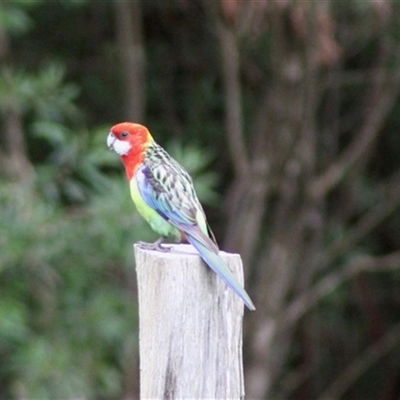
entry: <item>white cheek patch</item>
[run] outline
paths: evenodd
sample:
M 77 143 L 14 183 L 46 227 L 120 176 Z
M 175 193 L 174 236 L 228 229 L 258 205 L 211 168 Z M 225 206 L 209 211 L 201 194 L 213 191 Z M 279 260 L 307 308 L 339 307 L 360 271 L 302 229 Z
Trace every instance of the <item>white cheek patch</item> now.
M 131 148 L 131 144 L 130 143 L 126 141 L 122 141 L 117 139 L 115 139 L 112 145 L 112 147 L 115 152 L 120 155 L 120 156 L 125 155 L 129 152 Z

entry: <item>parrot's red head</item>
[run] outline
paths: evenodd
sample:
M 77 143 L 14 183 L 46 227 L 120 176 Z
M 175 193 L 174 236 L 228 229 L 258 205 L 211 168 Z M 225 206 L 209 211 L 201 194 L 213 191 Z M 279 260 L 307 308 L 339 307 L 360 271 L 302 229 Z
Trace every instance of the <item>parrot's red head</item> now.
M 148 130 L 145 126 L 139 124 L 127 122 L 123 122 L 115 125 L 110 130 L 107 140 L 107 146 L 121 156 L 126 156 L 131 152 L 136 153 L 143 150 L 152 138 Z
M 139 124 L 127 122 L 125 122 L 114 125 L 111 129 L 107 138 L 107 144 L 110 149 L 113 150 L 120 155 L 123 162 L 129 179 L 130 179 L 133 173 L 143 160 L 144 152 L 153 139 L 147 128 L 144 126 Z

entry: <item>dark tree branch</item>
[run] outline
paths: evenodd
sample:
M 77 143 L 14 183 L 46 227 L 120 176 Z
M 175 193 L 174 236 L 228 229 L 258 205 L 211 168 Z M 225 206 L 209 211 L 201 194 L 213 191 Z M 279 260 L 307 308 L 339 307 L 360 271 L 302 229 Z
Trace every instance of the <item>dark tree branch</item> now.
M 237 40 L 235 32 L 220 21 L 216 21 L 216 27 L 217 35 L 220 43 L 222 62 L 222 78 L 224 83 L 225 95 L 225 114 L 226 130 L 228 137 L 228 144 L 236 176 L 242 179 L 248 179 L 250 170 L 248 157 L 245 145 L 242 112 L 242 98 L 240 78 L 240 58 Z
M 4 155 L 7 161 L 6 164 L 5 174 L 11 177 L 16 178 L 22 181 L 29 182 L 31 181 L 34 174 L 34 169 L 28 157 L 28 156 L 22 122 L 22 117 L 19 112 L 10 107 L 4 120 L 6 147 L 7 149 Z
M 383 220 L 391 215 L 400 205 L 400 185 L 399 180 L 391 179 L 387 185 L 383 188 L 382 185 L 380 191 L 382 194 L 383 200 L 376 205 L 353 225 L 352 227 L 348 229 L 344 236 L 336 241 L 325 250 L 320 258 L 331 263 L 340 256 L 356 246 L 360 241 L 373 231 Z M 395 173 L 395 178 L 398 178 L 399 173 Z
M 143 122 L 145 110 L 145 52 L 143 42 L 141 5 L 140 1 L 125 1 L 115 0 L 117 44 L 118 44 L 121 63 L 120 62 L 123 78 L 123 89 L 125 93 L 125 119 L 138 122 Z
M 375 363 L 385 355 L 400 342 L 400 324 L 395 324 L 385 335 L 370 346 L 346 368 L 339 375 L 331 384 L 318 398 L 318 400 L 329 400 L 340 399 L 343 395 L 360 376 L 368 370 Z
M 334 291 L 340 285 L 352 278 L 361 273 L 367 273 L 389 272 L 395 270 L 400 270 L 400 250 L 386 255 L 377 257 L 367 256 L 359 256 L 354 259 L 337 271 L 332 272 L 324 277 L 309 290 L 302 293 L 281 312 L 281 317 L 277 322 L 277 333 L 282 329 L 286 329 L 291 325 L 295 323 L 322 299 Z
M 337 160 L 311 182 L 309 189 L 309 193 L 315 198 L 322 198 L 342 181 L 342 180 L 356 163 L 362 160 L 369 151 L 377 138 L 387 115 L 391 110 L 399 92 L 400 72 L 395 72 L 392 77 L 388 78 L 381 68 L 374 70 L 373 79 L 373 83 L 366 108 L 367 114 L 363 125 L 352 142 L 343 152 Z M 392 83 L 397 81 L 397 84 Z

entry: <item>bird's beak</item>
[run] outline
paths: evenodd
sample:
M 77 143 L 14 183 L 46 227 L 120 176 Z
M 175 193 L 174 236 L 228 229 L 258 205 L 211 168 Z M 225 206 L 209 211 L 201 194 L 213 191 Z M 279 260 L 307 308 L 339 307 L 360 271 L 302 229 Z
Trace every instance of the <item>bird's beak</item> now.
M 110 150 L 114 150 L 114 143 L 116 139 L 115 135 L 111 132 L 110 132 L 107 138 L 107 145 Z

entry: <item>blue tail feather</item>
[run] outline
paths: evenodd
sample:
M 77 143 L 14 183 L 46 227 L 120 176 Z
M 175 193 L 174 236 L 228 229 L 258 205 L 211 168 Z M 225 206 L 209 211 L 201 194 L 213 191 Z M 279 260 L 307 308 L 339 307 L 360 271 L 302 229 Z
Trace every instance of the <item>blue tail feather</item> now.
M 255 306 L 247 293 L 239 283 L 227 266 L 220 256 L 208 248 L 190 235 L 187 236 L 188 241 L 196 248 L 204 262 L 236 293 L 250 310 L 255 310 Z

